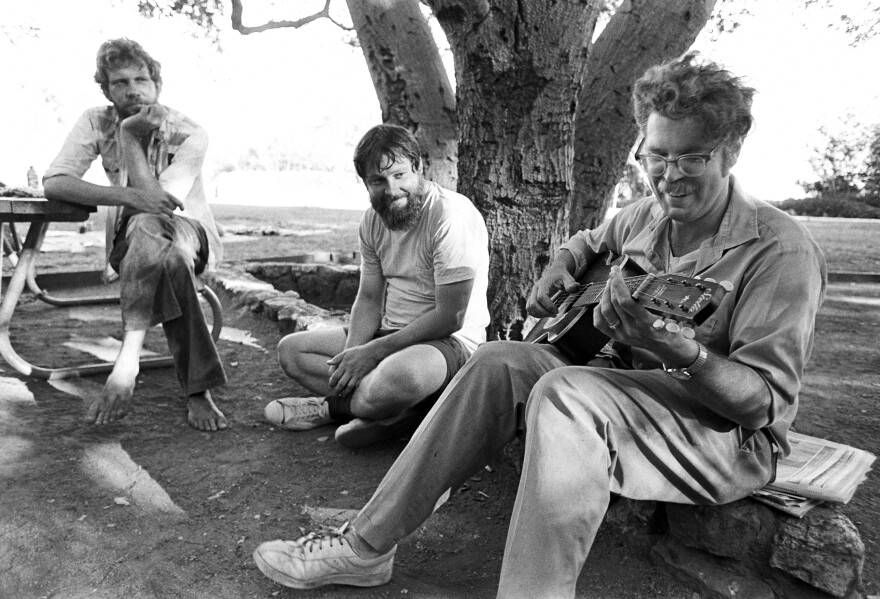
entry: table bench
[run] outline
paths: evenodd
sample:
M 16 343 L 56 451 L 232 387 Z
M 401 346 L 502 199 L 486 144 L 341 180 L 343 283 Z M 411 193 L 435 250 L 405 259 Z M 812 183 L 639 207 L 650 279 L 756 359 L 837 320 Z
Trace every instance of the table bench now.
M 52 222 L 85 222 L 97 208 L 70 203 L 37 198 L 0 197 L 0 228 L 7 223 L 26 222 L 30 224 L 16 264 L 0 303 L 0 356 L 11 366 L 24 375 L 50 380 L 110 372 L 113 366 L 112 361 L 57 368 L 35 366 L 24 359 L 12 347 L 9 330 L 14 311 L 25 286 L 41 300 L 55 306 L 72 306 L 120 302 L 118 296 L 72 297 L 68 298 L 53 296 L 40 288 L 35 279 L 35 267 L 47 229 Z M 213 311 L 212 336 L 216 342 L 222 328 L 222 309 L 216 296 L 208 287 L 203 287 L 200 291 Z M 146 369 L 173 365 L 173 358 L 169 356 L 142 358 L 139 364 Z

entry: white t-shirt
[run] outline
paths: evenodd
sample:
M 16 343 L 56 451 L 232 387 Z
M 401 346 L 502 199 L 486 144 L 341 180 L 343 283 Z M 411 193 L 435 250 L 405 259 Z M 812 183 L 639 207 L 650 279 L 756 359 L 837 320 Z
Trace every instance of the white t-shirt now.
M 487 295 L 489 257 L 487 231 L 482 216 L 468 198 L 428 181 L 421 216 L 416 226 L 406 232 L 389 230 L 372 207 L 366 211 L 360 225 L 361 271 L 363 275 L 380 274 L 387 282 L 383 317 L 381 325 L 383 329 L 401 329 L 435 307 L 435 286 L 473 279 L 474 283 L 462 328 L 454 334 L 471 352 L 486 339 L 485 329 L 489 322 Z

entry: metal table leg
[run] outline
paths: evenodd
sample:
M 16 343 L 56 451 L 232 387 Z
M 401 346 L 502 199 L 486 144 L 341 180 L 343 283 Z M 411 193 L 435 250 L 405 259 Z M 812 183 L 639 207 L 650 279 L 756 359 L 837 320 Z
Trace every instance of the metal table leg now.
M 33 365 L 19 356 L 12 346 L 9 331 L 10 322 L 17 303 L 26 283 L 41 299 L 55 305 L 72 306 L 86 304 L 119 302 L 119 297 L 75 298 L 52 298 L 40 290 L 34 279 L 34 270 L 36 261 L 49 224 L 48 222 L 33 222 L 30 226 L 16 266 L 0 303 L 0 356 L 15 369 L 25 375 L 50 380 L 110 372 L 114 363 L 104 362 L 61 368 L 46 368 Z M 213 317 L 212 335 L 215 341 L 219 338 L 222 327 L 222 309 L 216 296 L 210 288 L 204 287 L 200 291 L 212 309 Z M 173 358 L 169 356 L 140 359 L 141 368 L 154 368 L 170 366 L 174 364 Z M 52 302 L 45 298 L 50 297 Z

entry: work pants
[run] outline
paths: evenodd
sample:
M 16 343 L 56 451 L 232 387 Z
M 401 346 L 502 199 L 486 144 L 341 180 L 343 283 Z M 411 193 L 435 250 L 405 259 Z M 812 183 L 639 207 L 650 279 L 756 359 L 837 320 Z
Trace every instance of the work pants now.
M 575 585 L 613 492 L 634 499 L 703 504 L 726 503 L 740 498 L 765 484 L 772 475 L 772 448 L 765 435 L 744 433 L 737 425 L 703 408 L 697 384 L 675 380 L 662 370 L 630 370 L 570 365 L 552 346 L 515 342 L 493 342 L 482 345 L 451 382 L 378 487 L 370 501 L 352 522 L 357 533 L 376 550 L 386 551 L 430 517 L 439 499 L 493 459 L 499 450 L 525 427 L 525 455 L 519 488 L 508 531 L 498 597 L 532 599 L 574 597 Z
M 111 263 L 118 262 L 120 275 L 122 315 L 124 330 L 145 330 L 157 324 L 162 324 L 181 386 L 186 395 L 202 392 L 225 383 L 226 377 L 218 352 L 202 311 L 198 294 L 199 284 L 195 275 L 204 269 L 207 259 L 207 240 L 199 222 L 178 216 L 139 213 L 131 216 L 124 222 L 125 238 L 118 237 L 111 258 Z

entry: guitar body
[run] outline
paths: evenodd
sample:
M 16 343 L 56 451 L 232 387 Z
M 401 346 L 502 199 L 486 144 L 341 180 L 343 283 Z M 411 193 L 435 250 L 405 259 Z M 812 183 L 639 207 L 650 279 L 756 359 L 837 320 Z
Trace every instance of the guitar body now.
M 634 300 L 654 314 L 689 324 L 700 324 L 713 313 L 725 295 L 733 287 L 728 283 L 718 284 L 711 280 L 692 279 L 676 275 L 647 275 L 638 265 L 624 257 L 618 257 L 606 252 L 578 279 L 579 290 L 570 294 L 564 291 L 556 294 L 553 299 L 559 310 L 556 316 L 540 319 L 525 338 L 525 342 L 554 344 L 573 364 L 583 365 L 593 358 L 610 339 L 593 326 L 593 311 L 598 304 L 608 279 L 612 266 L 619 266 Z
M 544 318 L 538 321 L 523 341 L 535 343 L 550 343 L 557 347 L 567 358 L 577 365 L 585 364 L 594 357 L 608 341 L 609 337 L 595 328 L 593 324 L 593 311 L 597 304 L 591 302 L 584 306 L 570 307 L 563 304 L 557 316 Z M 637 265 L 625 257 L 616 257 L 610 254 L 603 255 L 576 281 L 582 286 L 594 284 L 603 285 L 607 282 L 611 267 L 616 265 L 620 267 L 624 277 L 644 275 L 644 271 Z

